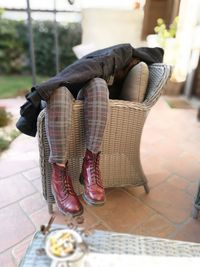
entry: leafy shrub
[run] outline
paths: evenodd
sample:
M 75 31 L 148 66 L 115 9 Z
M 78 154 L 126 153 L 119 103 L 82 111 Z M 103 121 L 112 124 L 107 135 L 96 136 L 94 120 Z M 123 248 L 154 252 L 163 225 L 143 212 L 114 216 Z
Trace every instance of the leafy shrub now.
M 11 119 L 11 115 L 10 113 L 6 111 L 4 107 L 0 107 L 0 127 L 2 127 L 6 126 L 10 123 Z
M 12 141 L 20 135 L 20 132 L 17 130 L 15 129 L 11 131 L 9 136 L 10 140 L 11 141 Z
M 1 19 L 0 17 L 0 73 L 18 73 L 20 72 L 23 65 L 24 59 L 26 56 L 25 45 L 24 47 L 23 39 L 20 38 L 20 35 L 18 30 L 19 28 L 23 28 L 23 22 L 14 21 L 6 19 Z
M 36 67 L 36 71 L 38 75 L 52 76 L 56 74 L 55 52 L 54 35 L 54 25 L 52 21 L 39 21 L 35 22 L 33 26 L 34 36 L 35 51 Z M 57 26 L 58 33 L 59 51 L 59 55 L 60 69 L 62 69 L 75 61 L 76 57 L 72 50 L 72 47 L 78 44 L 80 44 L 81 40 L 81 28 L 80 24 L 76 23 L 71 23 L 65 26 L 58 23 L 58 28 Z
M 14 129 L 9 129 L 1 128 L 0 131 L 0 152 L 1 152 L 9 148 L 9 146 L 14 139 L 19 136 L 20 132 L 18 130 Z
M 62 69 L 66 67 L 68 65 L 72 63 L 77 59 L 72 49 L 72 47 L 73 47 L 81 43 L 81 37 L 82 33 L 81 24 L 79 23 L 71 23 L 64 27 L 60 27 L 59 32 L 59 43 L 63 45 L 60 45 L 60 68 Z
M 4 137 L 0 137 L 0 152 L 1 152 L 5 150 L 9 147 L 10 142 L 6 139 Z
M 27 22 L 23 21 L 16 21 L 2 18 L 0 13 L 0 74 L 9 74 L 18 73 L 22 74 L 26 73 L 30 73 L 29 35 L 28 26 Z M 35 51 L 36 69 L 37 74 L 42 75 L 51 76 L 56 74 L 55 54 L 54 43 L 54 21 L 33 21 L 33 30 Z M 70 23 L 65 26 L 59 23 L 57 25 L 59 44 L 59 56 L 61 69 L 72 63 L 76 58 L 72 50 L 72 47 L 81 43 L 81 27 L 80 23 Z

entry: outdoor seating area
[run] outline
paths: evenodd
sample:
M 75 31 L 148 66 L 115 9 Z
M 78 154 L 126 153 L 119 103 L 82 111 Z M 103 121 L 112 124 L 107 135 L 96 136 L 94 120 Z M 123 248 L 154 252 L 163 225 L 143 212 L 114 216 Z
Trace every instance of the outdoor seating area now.
M 104 178 L 104 188 L 115 187 L 123 187 L 128 185 L 137 186 L 143 186 L 146 193 L 149 193 L 148 179 L 146 178 L 142 168 L 140 157 L 140 142 L 145 121 L 149 112 L 153 107 L 163 91 L 163 87 L 170 76 L 171 71 L 170 66 L 163 64 L 153 64 L 149 69 L 149 82 L 147 88 L 145 87 L 145 98 L 143 103 L 132 101 L 114 100 L 110 100 L 109 107 L 110 108 L 108 120 L 104 135 L 101 151 L 101 171 Z M 73 182 L 76 193 L 83 194 L 83 187 L 79 182 L 79 178 L 81 170 L 82 160 L 85 150 L 85 146 L 83 120 L 83 101 L 76 101 L 73 107 L 73 119 L 70 140 L 66 149 L 68 152 L 69 172 L 74 178 Z M 45 120 L 46 110 L 44 109 L 40 114 L 38 120 L 38 134 L 41 170 L 43 190 L 43 196 L 47 201 L 50 213 L 53 209 L 52 204 L 55 203 L 51 188 L 51 175 L 52 177 L 51 165 L 48 161 L 49 157 L 49 147 L 47 135 L 45 129 Z M 136 80 L 140 80 L 142 75 L 140 70 L 135 75 Z M 138 95 L 144 89 L 142 85 L 138 82 Z
M 193 220 L 192 213 L 194 199 L 198 187 L 200 168 L 199 133 L 200 125 L 197 116 L 197 109 L 173 109 L 168 105 L 164 96 L 162 96 L 151 111 L 147 119 L 144 129 L 141 142 L 141 160 L 144 171 L 149 183 L 150 193 L 146 194 L 142 187 L 110 188 L 106 190 L 106 204 L 102 207 L 94 207 L 85 205 L 83 201 L 85 222 L 83 226 L 92 227 L 96 229 L 147 236 L 167 238 L 173 240 L 180 240 L 194 242 L 200 242 L 199 228 L 200 224 L 199 218 Z M 1 233 L 0 259 L 3 266 L 17 266 L 31 241 L 34 232 L 40 229 L 40 225 L 47 223 L 50 217 L 47 204 L 42 195 L 42 189 L 37 138 L 20 135 L 11 145 L 10 149 L 2 154 L 0 165 L 1 169 L 0 191 L 1 191 L 0 227 L 5 230 Z M 65 217 L 55 208 L 55 224 L 65 224 Z M 15 101 L 15 105 L 20 105 L 20 100 Z M 10 194 L 4 194 L 7 189 Z
M 103 1 L 87 0 L 52 0 L 47 3 L 33 0 L 0 1 L 0 267 L 121 267 L 144 266 L 153 267 L 198 266 L 200 262 L 200 37 L 200 2 L 195 0 L 167 0 L 159 1 L 151 0 Z

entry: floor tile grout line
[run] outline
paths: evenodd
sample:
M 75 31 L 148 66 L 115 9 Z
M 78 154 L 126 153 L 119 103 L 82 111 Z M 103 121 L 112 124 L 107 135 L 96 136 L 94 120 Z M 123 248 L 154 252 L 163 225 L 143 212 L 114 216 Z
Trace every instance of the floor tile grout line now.
M 39 175 L 41 176 L 36 176 L 38 177 L 31 179 L 33 178 L 30 179 L 27 177 L 26 176 L 23 171 L 21 174 L 24 178 L 26 178 L 27 181 L 31 182 L 36 180 L 37 179 L 42 179 L 41 174 Z
M 31 217 L 36 214 L 42 211 L 45 207 L 44 205 L 43 207 L 29 215 L 29 219 L 30 219 L 32 223 L 35 227 L 36 228 L 39 226 L 37 225 L 33 222 L 33 221 Z M 48 223 L 48 221 L 52 215 L 53 214 L 48 213 L 49 218 L 48 218 L 47 222 L 43 222 L 45 223 L 43 224 Z M 46 207 L 47 209 L 47 206 Z
M 31 181 L 32 186 L 36 189 L 36 191 L 42 194 L 43 193 L 39 190 L 38 190 L 37 186 L 33 183 Z M 33 180 L 36 181 L 36 180 L 37 179 Z M 41 182 L 41 179 L 40 180 Z M 42 187 L 41 188 L 42 190 Z
M 92 224 L 91 228 L 92 227 L 96 225 L 99 225 L 101 223 L 107 227 L 108 228 L 110 228 L 105 222 L 94 213 L 90 210 L 88 212 L 88 208 L 86 208 L 87 212 L 92 215 L 98 220 L 93 224 Z M 45 207 L 42 208 L 35 212 L 30 215 L 30 219 L 35 226 L 36 228 L 36 224 L 32 221 L 31 216 L 40 212 L 41 212 L 41 210 Z M 51 216 L 50 213 L 49 216 Z
M 149 217 L 148 216 L 148 220 L 154 216 L 156 216 L 158 214 L 162 217 L 169 223 L 172 224 L 176 229 L 176 224 L 173 222 L 172 222 L 166 217 L 161 213 L 154 208 L 143 202 L 141 199 L 134 196 L 129 192 L 126 191 L 126 192 L 140 202 L 146 207 L 151 208 L 149 209 L 153 210 L 154 213 Z M 131 231 L 137 228 L 140 224 L 139 224 L 134 228 L 135 227 L 131 228 Z M 142 222 L 142 224 L 146 223 L 144 222 L 146 221 Z
M 102 223 L 104 225 L 109 229 L 112 230 L 112 228 L 102 219 L 92 210 L 89 210 L 88 212 L 88 208 L 86 208 L 87 212 L 91 214 L 96 218 L 98 219 L 98 224 Z
M 174 237 L 179 233 L 181 229 L 183 229 L 184 226 L 188 224 L 186 223 L 190 223 L 188 222 L 192 221 L 193 218 L 192 217 L 188 217 L 181 225 L 177 225 L 179 226 L 177 227 L 175 232 L 171 233 L 168 238 L 170 238 L 170 239 Z
M 158 211 L 154 208 L 149 205 L 141 200 L 140 198 L 136 198 L 138 200 L 144 205 L 153 210 L 155 213 L 154 215 L 158 214 L 164 218 L 167 222 L 171 224 L 176 228 L 179 226 L 183 225 L 191 216 L 189 214 L 188 216 L 185 220 L 180 223 L 176 223 L 172 221 L 159 211 Z M 127 192 L 129 194 L 135 198 L 135 196 L 131 195 L 131 193 Z
M 113 229 L 106 223 L 102 220 L 101 220 L 96 224 L 92 225 L 92 227 L 99 226 L 97 225 L 103 224 L 103 226 L 104 226 L 108 229 L 106 230 L 113 231 Z M 95 229 L 94 228 L 94 230 L 95 230 Z
M 87 204 L 85 204 L 84 207 L 88 213 L 94 216 L 98 221 L 99 223 L 101 220 L 101 219 L 93 210 L 88 208 L 89 207 L 91 207 Z M 83 214 L 84 216 L 84 213 Z
M 31 224 L 33 226 L 34 230 L 30 235 L 33 235 L 36 230 L 36 227 L 29 216 L 28 215 L 23 209 L 20 205 L 21 204 L 17 203 L 15 204 L 19 204 L 18 205 L 20 208 L 25 217 L 26 217 Z M 16 244 L 18 244 L 27 238 L 29 235 L 25 237 L 20 241 L 15 244 L 16 247 Z M 13 247 L 14 247 L 14 246 L 10 246 Z
M 16 265 L 17 267 L 19 263 L 17 261 L 14 255 L 13 250 L 15 247 L 21 244 L 27 242 L 25 240 L 30 238 L 31 240 L 32 241 L 34 233 L 32 234 L 31 235 L 26 237 L 25 239 L 24 237 L 24 240 L 15 245 L 11 250 L 11 254 L 12 258 Z M 30 243 L 31 242 L 29 242 L 28 247 Z
M 151 194 L 151 189 L 157 188 L 156 187 L 166 183 L 171 178 L 169 177 L 176 176 L 177 176 L 187 182 L 188 182 L 188 185 L 194 184 L 196 184 L 198 187 L 198 180 L 192 181 L 190 181 L 185 177 L 176 173 L 177 172 L 171 172 L 164 180 L 152 187 L 150 187 L 150 192 Z M 186 193 L 190 196 L 192 195 L 187 191 L 188 187 L 188 186 L 186 188 L 182 189 L 173 185 L 171 186 L 173 186 L 177 188 L 177 189 Z
M 167 177 L 165 181 L 163 181 L 163 183 L 168 182 L 168 181 L 170 178 L 171 177 L 176 176 L 182 179 L 188 183 L 189 186 L 191 183 L 198 183 L 198 181 L 194 181 L 196 182 L 192 181 L 192 182 L 187 180 L 187 178 L 184 178 L 186 177 L 180 175 L 175 172 L 172 172 L 170 176 Z M 187 192 L 188 185 L 186 188 L 182 189 L 176 186 L 172 185 L 173 186 L 179 190 L 184 192 L 191 196 L 191 194 Z
M 132 227 L 129 232 L 132 233 L 133 233 L 134 229 L 135 230 L 140 226 L 144 225 L 146 221 L 156 216 L 156 214 L 154 213 L 151 215 L 141 223 L 139 223 L 135 226 Z
M 160 212 L 157 211 L 156 214 L 152 214 L 154 215 L 150 217 L 152 218 L 154 216 L 158 215 L 162 217 L 165 221 L 172 225 L 175 229 L 175 231 L 167 236 L 167 238 L 171 237 L 169 236 L 174 234 L 176 233 L 181 229 L 183 228 L 185 224 L 187 224 L 188 221 L 192 219 L 191 218 L 190 216 L 186 218 L 183 222 L 179 223 L 175 223 L 171 221 L 164 215 Z M 145 223 L 144 221 L 143 226 Z M 136 226 L 135 230 L 137 228 Z M 150 219 L 149 217 L 148 220 Z
M 37 210 L 29 214 L 28 214 L 21 204 L 21 200 L 19 203 L 20 206 L 26 214 L 30 217 L 31 216 L 36 212 L 37 212 Z M 44 203 L 44 204 L 39 210 L 43 209 L 46 205 L 46 203 Z M 40 192 L 39 192 L 35 194 L 40 194 L 41 196 L 42 197 L 43 197 Z M 30 194 L 30 197 L 34 195 L 33 193 L 31 196 Z
M 33 237 L 33 235 L 35 231 L 29 235 L 25 237 L 21 240 L 15 244 L 4 250 L 0 252 L 0 255 L 4 253 L 9 251 L 10 249 L 12 255 L 12 249 L 21 243 L 25 242 L 25 238 L 26 239 L 30 237 Z
M 29 171 L 30 170 L 36 168 L 36 166 L 30 169 L 26 169 L 22 171 L 17 172 L 11 175 L 3 177 L 0 177 L 0 181 L 3 181 L 1 180 L 12 178 L 13 176 L 21 174 L 21 175 L 27 179 L 23 174 L 23 172 Z
M 143 204 L 149 208 L 154 210 L 155 212 L 156 213 L 160 215 L 166 219 L 169 223 L 176 225 L 180 225 L 186 221 L 190 216 L 188 214 L 188 216 L 185 220 L 180 223 L 176 223 L 168 218 L 163 214 L 159 211 L 158 211 L 153 207 L 152 207 L 146 203 L 145 203 L 141 200 Z
M 13 201 L 8 204 L 4 206 L 2 206 L 1 205 L 0 210 L 8 207 L 14 204 L 19 204 L 21 208 L 20 202 L 27 198 L 31 197 L 32 196 L 37 193 L 40 193 L 41 194 L 41 192 L 39 192 L 35 186 L 33 185 L 35 190 L 37 190 L 32 193 L 25 196 L 24 197 L 17 200 Z

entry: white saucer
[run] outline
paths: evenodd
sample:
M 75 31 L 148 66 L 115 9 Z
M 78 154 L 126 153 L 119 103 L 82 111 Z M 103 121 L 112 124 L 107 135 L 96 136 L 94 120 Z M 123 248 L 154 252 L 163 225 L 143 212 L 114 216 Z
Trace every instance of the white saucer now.
M 83 240 L 80 234 L 77 232 L 71 229 L 57 229 L 53 230 L 47 235 L 45 245 L 45 249 L 47 254 L 53 261 L 51 266 L 67 266 L 67 264 L 65 265 L 64 263 L 77 261 L 83 257 L 84 253 L 84 251 L 79 247 L 79 243 L 82 243 L 83 241 Z M 60 257 L 53 254 L 50 249 L 50 237 L 57 235 L 59 233 L 71 233 L 76 241 L 76 248 L 74 252 L 74 253 L 64 256 L 62 256 Z

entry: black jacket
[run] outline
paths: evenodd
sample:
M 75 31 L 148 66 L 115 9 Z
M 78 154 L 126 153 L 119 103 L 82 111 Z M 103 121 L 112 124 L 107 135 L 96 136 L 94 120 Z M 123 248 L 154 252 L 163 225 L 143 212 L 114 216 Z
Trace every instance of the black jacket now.
M 122 69 L 130 62 L 133 57 L 138 58 L 148 64 L 162 62 L 163 56 L 163 50 L 160 48 L 139 48 L 135 49 L 129 44 L 122 44 L 95 51 L 85 56 L 67 67 L 58 74 L 45 82 L 32 88 L 32 91 L 36 90 L 39 94 L 43 100 L 47 100 L 55 89 L 59 87 L 64 85 L 70 90 L 75 98 L 78 92 L 82 88 L 85 83 L 93 78 L 98 77 L 102 78 L 107 81 L 111 75 L 115 75 L 116 71 Z
M 129 44 L 120 44 L 115 46 L 110 47 L 96 51 L 85 56 L 67 67 L 58 74 L 47 81 L 33 87 L 32 86 L 31 92 L 26 96 L 27 102 L 21 107 L 20 112 L 21 117 L 16 125 L 20 131 L 28 135 L 35 136 L 37 129 L 36 125 L 37 123 L 37 117 L 41 109 L 41 100 L 47 100 L 55 90 L 61 86 L 66 86 L 75 97 L 84 84 L 93 78 L 98 77 L 107 81 L 111 75 L 114 76 L 117 71 L 124 68 L 130 62 L 132 58 L 137 58 L 149 64 L 162 62 L 164 51 L 160 48 L 147 48 L 149 47 L 134 48 Z

